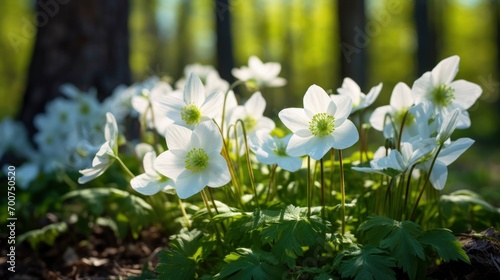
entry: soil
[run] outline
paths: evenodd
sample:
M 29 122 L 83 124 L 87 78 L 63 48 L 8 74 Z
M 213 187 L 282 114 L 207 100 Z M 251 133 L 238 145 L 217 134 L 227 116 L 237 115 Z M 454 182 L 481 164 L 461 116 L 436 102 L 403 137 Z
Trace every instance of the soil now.
M 146 266 L 152 269 L 156 266 L 158 261 L 157 254 L 161 249 L 166 248 L 168 240 L 164 234 L 154 227 L 143 230 L 138 239 L 129 238 L 119 242 L 110 228 L 95 226 L 90 237 L 73 234 L 69 231 L 59 236 L 53 246 L 41 245 L 37 250 L 33 250 L 27 242 L 16 247 L 16 256 L 15 273 L 8 271 L 9 265 L 6 258 L 7 252 L 3 251 L 0 257 L 0 279 L 125 279 L 140 275 Z M 1 244 L 6 244 L 3 237 Z

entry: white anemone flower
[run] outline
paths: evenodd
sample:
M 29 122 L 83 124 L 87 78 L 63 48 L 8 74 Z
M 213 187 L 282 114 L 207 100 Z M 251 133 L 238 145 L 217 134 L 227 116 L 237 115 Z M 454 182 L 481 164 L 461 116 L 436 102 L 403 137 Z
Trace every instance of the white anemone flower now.
M 106 116 L 107 121 L 105 126 L 104 135 L 106 141 L 100 148 L 97 153 L 92 162 L 92 167 L 78 171 L 83 175 L 78 180 L 79 184 L 84 184 L 96 178 L 101 175 L 113 164 L 117 154 L 118 150 L 118 127 L 114 115 L 108 112 Z
M 457 108 L 461 110 L 458 122 L 457 128 L 461 129 L 470 127 L 471 123 L 467 110 L 473 105 L 482 93 L 481 87 L 474 83 L 463 80 L 459 80 L 453 81 L 458 71 L 460 59 L 457 55 L 446 58 L 439 63 L 430 71 L 425 73 L 418 79 L 414 83 L 412 89 L 417 103 L 423 100 L 428 100 L 432 102 L 434 106 L 434 111 L 438 118 L 442 119 L 452 111 Z
M 144 173 L 141 174 L 131 179 L 130 183 L 133 189 L 138 192 L 144 195 L 153 195 L 157 193 L 162 190 L 167 193 L 174 194 L 175 190 L 173 183 L 173 181 L 163 176 L 157 172 L 154 168 L 154 162 L 156 158 L 156 153 L 153 151 L 151 151 L 146 153 L 144 157 L 143 162 Z
M 264 112 L 266 107 L 266 102 L 261 93 L 256 91 L 243 105 L 238 106 L 232 110 L 230 123 L 235 125 L 238 119 L 242 120 L 244 124 L 246 133 L 248 138 L 250 139 L 254 138 L 257 131 L 263 131 L 269 133 L 275 128 L 275 124 L 273 120 L 269 118 L 264 116 Z M 242 134 L 241 130 L 237 130 L 240 132 L 239 137 L 241 140 Z M 239 129 L 239 125 L 235 126 Z
M 223 140 L 216 124 L 212 122 L 202 122 L 192 131 L 184 127 L 173 124 L 168 127 L 166 135 L 166 141 L 169 149 L 158 156 L 154 162 L 154 166 L 157 171 L 167 177 L 171 178 L 174 182 L 174 187 L 179 198 L 184 199 L 189 197 L 199 192 L 206 186 L 214 188 L 220 187 L 228 183 L 231 179 L 227 163 L 220 153 L 222 148 Z
M 410 88 L 405 83 L 401 82 L 394 87 L 390 100 L 390 105 L 381 106 L 375 109 L 371 115 L 369 120 L 372 127 L 376 130 L 383 131 L 385 138 L 391 138 L 395 137 L 395 129 L 399 134 L 399 131 L 404 118 L 404 124 L 402 140 L 404 141 L 417 133 L 417 129 L 415 117 L 409 110 L 414 104 L 413 96 Z
M 210 121 L 222 110 L 223 98 L 223 93 L 220 91 L 214 92 L 206 96 L 204 86 L 199 77 L 192 73 L 189 77 L 183 92 L 174 92 L 156 99 L 161 108 L 160 109 L 173 123 L 179 125 L 192 129 L 202 122 L 209 120 Z
M 445 185 L 447 180 L 448 172 L 447 166 L 454 162 L 457 158 L 465 152 L 474 142 L 474 140 L 467 138 L 460 138 L 455 141 L 445 144 L 439 153 L 433 166 L 431 171 L 430 170 L 434 154 L 428 155 L 427 160 L 419 164 L 418 167 L 430 173 L 430 177 L 429 179 L 433 187 L 438 190 L 442 190 Z M 430 147 L 428 146 L 422 148 L 427 149 Z
M 345 149 L 355 144 L 359 139 L 359 135 L 355 126 L 348 118 L 352 108 L 352 100 L 346 96 L 339 96 L 335 101 L 320 87 L 316 85 L 311 85 L 303 97 L 304 108 L 290 108 L 284 109 L 279 113 L 279 117 L 285 126 L 291 130 L 293 134 L 288 144 L 286 152 L 293 156 L 300 156 L 307 155 L 316 160 L 321 159 L 331 148 L 338 149 Z
M 380 93 L 382 88 L 382 83 L 380 83 L 376 86 L 372 87 L 368 93 L 364 94 L 361 90 L 358 84 L 349 77 L 343 79 L 342 87 L 337 89 L 337 91 L 340 95 L 349 96 L 352 100 L 353 107 L 351 112 L 355 112 L 362 109 L 366 108 L 372 104 L 376 99 Z
M 283 86 L 287 83 L 285 79 L 278 76 L 281 70 L 281 64 L 276 62 L 271 62 L 263 63 L 259 58 L 255 56 L 251 56 L 248 61 L 248 66 L 243 66 L 240 68 L 233 68 L 232 71 L 233 76 L 242 81 L 248 82 L 252 82 L 256 83 L 258 89 L 264 86 L 271 87 L 278 87 Z
M 132 97 L 131 103 L 133 108 L 140 114 L 140 118 L 144 118 L 146 122 L 147 128 L 155 128 L 160 135 L 165 135 L 166 127 L 174 121 L 168 119 L 161 109 L 161 104 L 157 104 L 157 100 L 161 99 L 169 94 L 171 94 L 173 91 L 171 87 L 168 83 L 159 81 L 151 90 L 145 89 L 140 93 L 142 94 Z
M 364 172 L 372 173 L 376 173 L 386 175 L 394 178 L 399 176 L 405 172 L 413 165 L 419 161 L 426 154 L 414 151 L 412 144 L 407 142 L 402 142 L 400 151 L 392 148 L 387 156 L 376 158 L 370 161 L 370 167 L 352 167 L 353 170 Z
M 297 171 L 301 167 L 302 163 L 302 159 L 298 157 L 294 157 L 289 155 L 286 151 L 287 146 L 290 139 L 292 135 L 290 134 L 282 138 L 274 137 L 270 136 L 269 134 L 262 131 L 258 131 L 256 136 L 257 143 L 252 142 L 250 146 L 256 155 L 257 160 L 262 163 L 271 165 L 276 164 L 285 170 L 292 172 Z

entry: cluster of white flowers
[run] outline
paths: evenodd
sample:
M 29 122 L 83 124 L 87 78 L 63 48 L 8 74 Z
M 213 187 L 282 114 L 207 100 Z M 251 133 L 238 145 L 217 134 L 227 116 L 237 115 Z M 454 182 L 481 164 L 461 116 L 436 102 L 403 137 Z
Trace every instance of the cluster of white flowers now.
M 359 141 L 358 127 L 349 119 L 350 114 L 371 106 L 382 90 L 382 82 L 364 94 L 354 80 L 346 77 L 337 93 L 328 95 L 326 91 L 317 85 L 310 86 L 303 97 L 303 108 L 287 108 L 279 112 L 279 120 L 292 132 L 282 138 L 273 135 L 276 125 L 272 119 L 264 116 L 266 102 L 260 90 L 266 87 L 284 86 L 287 82 L 279 76 L 281 65 L 275 62 L 263 62 L 253 55 L 246 66 L 233 69 L 233 75 L 239 80 L 233 85 L 222 79 L 213 67 L 196 64 L 186 66 L 183 78 L 175 82 L 175 87 L 154 77 L 131 86 L 118 88 L 114 94 L 102 103 L 98 102 L 93 92 L 83 93 L 66 84 L 62 89 L 67 98 L 56 99 L 48 105 L 46 114 L 37 116 L 35 123 L 38 130 L 35 140 L 39 148 L 27 161 L 45 172 L 69 162 L 82 173 L 79 183 L 85 183 L 103 174 L 110 165 L 117 161 L 123 165 L 119 157 L 119 129 L 121 121 L 128 115 L 138 117 L 144 131 L 151 131 L 165 138 L 167 150 L 158 147 L 157 143 L 136 143 L 136 156 L 143 160 L 143 173 L 132 178 L 131 185 L 139 194 L 152 195 L 160 191 L 175 193 L 181 198 L 187 198 L 199 192 L 205 187 L 220 187 L 229 183 L 231 162 L 226 153 L 230 150 L 243 155 L 249 148 L 260 163 L 275 165 L 292 172 L 301 168 L 304 155 L 320 161 L 330 149 L 347 149 Z M 442 61 L 432 70 L 416 80 L 411 88 L 403 83 L 398 83 L 393 90 L 389 105 L 376 108 L 368 119 L 372 128 L 383 132 L 384 137 L 398 144 L 391 147 L 381 147 L 368 167 L 356 166 L 355 170 L 381 173 L 393 177 L 399 176 L 413 166 L 431 174 L 430 180 L 435 189 L 442 189 L 446 181 L 448 165 L 464 152 L 474 141 L 468 138 L 451 141 L 450 136 L 455 129 L 466 128 L 471 124 L 467 111 L 483 92 L 478 85 L 463 80 L 453 81 L 458 71 L 459 57 L 453 56 Z M 244 83 L 255 92 L 242 104 L 239 103 L 232 89 L 239 83 Z M 6 149 L 15 149 L 14 140 L 0 142 L 0 157 Z M 13 125 L 5 121 L 0 128 Z
M 452 141 L 450 137 L 455 129 L 462 129 L 470 127 L 471 123 L 467 110 L 475 103 L 482 93 L 482 89 L 476 84 L 462 80 L 453 81 L 458 71 L 459 61 L 459 56 L 453 56 L 443 60 L 431 71 L 425 73 L 413 83 L 412 88 L 403 83 L 398 83 L 393 90 L 389 105 L 376 108 L 370 118 L 370 123 L 375 130 L 383 131 L 385 138 L 392 139 L 401 144 L 390 147 L 381 147 L 375 157 L 370 163 L 370 167 L 354 167 L 359 171 L 380 173 L 395 177 L 399 176 L 408 170 L 412 165 L 430 175 L 430 181 L 434 188 L 440 190 L 444 188 L 448 176 L 447 166 L 453 162 L 475 142 L 469 138 L 462 138 Z
M 0 159 L 7 150 L 26 161 L 20 168 L 24 171 L 18 174 L 26 178 L 20 186 L 26 188 L 41 173 L 53 173 L 60 170 L 69 171 L 75 171 L 88 166 L 104 140 L 103 133 L 103 127 L 106 122 L 105 113 L 109 112 L 121 120 L 130 113 L 130 89 L 123 86 L 116 89 L 111 96 L 101 102 L 97 99 L 95 90 L 91 89 L 87 92 L 83 92 L 72 85 L 66 84 L 60 87 L 63 96 L 55 99 L 48 103 L 44 113 L 35 116 L 34 121 L 36 132 L 33 138 L 36 147 L 32 146 L 22 125 L 5 118 L 0 124 L 0 128 L 6 132 L 2 134 L 0 146 Z

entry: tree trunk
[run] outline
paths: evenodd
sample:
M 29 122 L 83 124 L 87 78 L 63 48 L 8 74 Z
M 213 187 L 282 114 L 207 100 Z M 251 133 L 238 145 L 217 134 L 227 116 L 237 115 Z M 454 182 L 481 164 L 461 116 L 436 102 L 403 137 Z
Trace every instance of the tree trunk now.
M 414 5 L 414 17 L 417 33 L 417 76 L 421 76 L 424 73 L 431 70 L 437 63 L 438 59 L 436 25 L 436 19 L 430 21 L 429 14 L 431 11 L 427 0 L 415 0 Z
M 127 84 L 131 82 L 129 62 L 129 45 L 128 22 L 129 4 L 128 0 L 89 0 L 85 1 L 73 0 L 36 0 L 36 12 L 38 23 L 38 29 L 32 58 L 29 70 L 26 88 L 19 118 L 26 126 L 31 136 L 36 132 L 33 123 L 34 116 L 44 111 L 45 104 L 60 95 L 59 87 L 65 83 L 70 83 L 84 91 L 90 88 L 96 88 L 100 101 L 109 95 L 115 87 L 121 84 Z
M 366 32 L 366 27 L 365 4 L 364 0 L 338 0 L 338 14 L 339 22 L 340 44 L 341 53 L 340 56 L 340 71 L 341 79 L 349 77 L 356 81 L 363 90 L 366 86 L 367 48 L 370 43 L 370 39 Z
M 231 71 L 234 66 L 234 62 L 232 42 L 231 25 L 231 20 L 230 11 L 229 0 L 215 0 L 216 22 L 216 26 L 217 42 L 216 46 L 217 66 L 220 76 L 231 83 L 235 80 L 232 76 Z

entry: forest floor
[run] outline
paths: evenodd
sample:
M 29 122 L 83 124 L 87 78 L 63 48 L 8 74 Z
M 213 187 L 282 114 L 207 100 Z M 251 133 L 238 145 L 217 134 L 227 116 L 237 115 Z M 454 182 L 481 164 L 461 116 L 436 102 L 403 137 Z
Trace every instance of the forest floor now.
M 42 245 L 34 251 L 27 242 L 23 243 L 16 247 L 16 256 L 15 273 L 8 270 L 10 266 L 6 261 L 7 253 L 3 245 L 0 259 L 0 279 L 92 279 L 125 279 L 140 275 L 144 267 L 149 267 L 152 271 L 158 262 L 157 252 L 167 247 L 168 239 L 165 235 L 153 227 L 142 231 L 139 238 L 135 240 L 131 238 L 119 242 L 110 228 L 95 226 L 92 234 L 88 237 L 73 234 L 69 231 L 60 235 L 56 240 L 53 246 Z M 3 237 L 1 244 L 6 244 Z
M 166 235 L 153 227 L 142 231 L 138 239 L 130 238 L 119 242 L 110 228 L 95 226 L 90 236 L 85 236 L 68 231 L 58 237 L 53 246 L 41 245 L 37 250 L 33 250 L 28 243 L 23 243 L 16 247 L 16 258 L 15 273 L 8 271 L 7 254 L 3 246 L 0 258 L 0 279 L 106 279 L 125 279 L 140 275 L 145 267 L 153 270 L 158 262 L 157 252 L 168 247 L 168 239 Z M 488 279 L 500 279 L 500 233 L 491 228 L 479 233 L 470 233 L 457 235 L 471 261 L 471 266 L 460 262 L 452 262 L 433 267 L 428 272 L 429 279 L 483 280 Z M 2 237 L 1 244 L 6 244 L 6 240 Z

